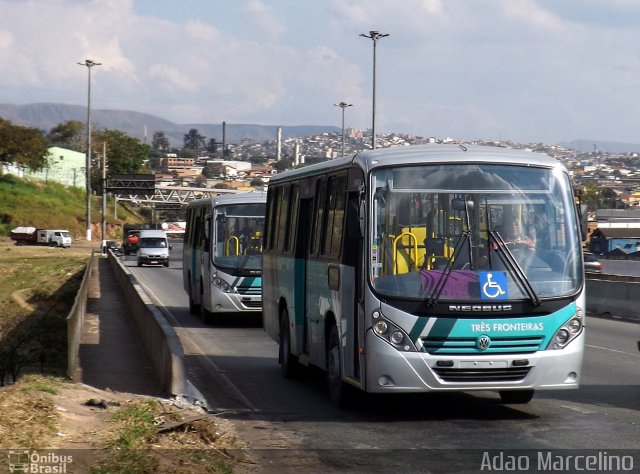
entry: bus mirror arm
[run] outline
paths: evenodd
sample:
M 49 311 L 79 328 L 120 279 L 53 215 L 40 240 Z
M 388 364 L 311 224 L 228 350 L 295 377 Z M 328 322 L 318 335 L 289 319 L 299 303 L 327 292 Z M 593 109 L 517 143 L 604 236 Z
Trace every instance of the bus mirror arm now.
M 366 228 L 366 205 L 364 200 L 361 200 L 359 206 L 358 214 L 359 228 L 360 234 L 361 236 L 365 236 Z
M 587 239 L 588 229 L 588 214 L 587 205 L 583 204 L 579 204 L 578 208 L 580 220 L 580 225 L 583 242 Z

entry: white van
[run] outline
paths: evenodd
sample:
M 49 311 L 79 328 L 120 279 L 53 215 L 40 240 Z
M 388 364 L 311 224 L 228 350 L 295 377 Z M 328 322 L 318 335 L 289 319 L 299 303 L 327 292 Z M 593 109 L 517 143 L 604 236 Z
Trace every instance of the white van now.
M 166 232 L 162 230 L 141 230 L 138 246 L 137 255 L 137 266 L 148 265 L 160 265 L 169 266 L 169 251 L 171 247 L 168 242 Z

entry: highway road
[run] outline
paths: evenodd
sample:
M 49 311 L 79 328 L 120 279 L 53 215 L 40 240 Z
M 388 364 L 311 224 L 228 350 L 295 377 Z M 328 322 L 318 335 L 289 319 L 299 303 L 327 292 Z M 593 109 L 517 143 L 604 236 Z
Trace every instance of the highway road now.
M 603 266 L 602 273 L 605 274 L 621 275 L 632 276 L 640 276 L 640 261 L 628 260 L 617 260 L 599 259 Z
M 574 455 L 581 449 L 589 449 L 592 456 L 632 455 L 636 473 L 640 468 L 640 356 L 637 346 L 640 325 L 632 322 L 591 317 L 587 321 L 587 343 L 581 389 L 576 390 L 538 392 L 532 402 L 526 405 L 502 405 L 494 393 L 444 394 L 362 397 L 358 406 L 349 410 L 339 410 L 329 403 L 321 373 L 311 370 L 295 381 L 283 379 L 277 361 L 277 345 L 263 331 L 260 318 L 241 317 L 217 319 L 206 325 L 189 313 L 187 297 L 182 287 L 181 244 L 174 243 L 170 268 L 136 267 L 132 257 L 126 258 L 126 264 L 171 321 L 185 348 L 188 377 L 212 410 L 234 422 L 241 437 L 279 472 L 291 472 L 288 468 L 306 472 L 464 472 L 478 472 L 490 456 L 519 453 L 532 463 L 549 450 L 558 450 L 560 457 Z

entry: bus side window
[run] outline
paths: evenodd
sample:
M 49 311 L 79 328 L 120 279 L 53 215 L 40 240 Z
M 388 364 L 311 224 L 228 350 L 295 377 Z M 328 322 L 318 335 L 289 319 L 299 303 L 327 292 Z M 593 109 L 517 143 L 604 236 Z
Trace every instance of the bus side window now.
M 309 255 L 317 255 L 320 246 L 322 234 L 322 226 L 324 210 L 325 182 L 325 178 L 321 178 L 316 181 L 314 216 L 312 224 L 313 225 L 311 235 L 311 244 L 309 250 Z
M 273 240 L 275 216 L 274 211 L 275 202 L 274 195 L 276 192 L 276 188 L 269 188 L 267 201 L 268 203 L 268 207 L 266 211 L 266 217 L 264 229 L 264 239 L 263 243 L 264 247 L 264 250 L 273 250 Z
M 284 245 L 286 232 L 289 188 L 283 186 L 278 189 L 277 198 L 277 215 L 276 233 L 274 247 L 280 252 L 282 252 Z
M 344 218 L 344 214 L 346 199 L 346 176 L 343 175 L 339 176 L 333 176 L 329 178 L 327 188 L 327 196 L 326 200 L 324 228 L 322 233 L 323 238 L 322 255 L 329 256 L 335 258 L 339 257 L 342 240 Z
M 295 242 L 296 233 L 298 216 L 299 194 L 299 187 L 297 184 L 293 184 L 291 188 L 287 221 L 286 237 L 285 238 L 284 251 L 288 253 L 292 251 L 293 247 L 293 242 Z

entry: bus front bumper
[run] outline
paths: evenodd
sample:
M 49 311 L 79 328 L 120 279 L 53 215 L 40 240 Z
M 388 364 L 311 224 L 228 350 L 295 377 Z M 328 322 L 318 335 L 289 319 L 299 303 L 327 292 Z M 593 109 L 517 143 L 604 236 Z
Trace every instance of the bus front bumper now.
M 369 331 L 366 336 L 366 391 L 379 393 L 390 392 L 467 391 L 534 389 L 539 390 L 573 389 L 578 387 L 581 373 L 584 343 L 584 331 L 562 350 L 550 350 L 516 354 L 436 355 L 421 352 L 399 351 Z

